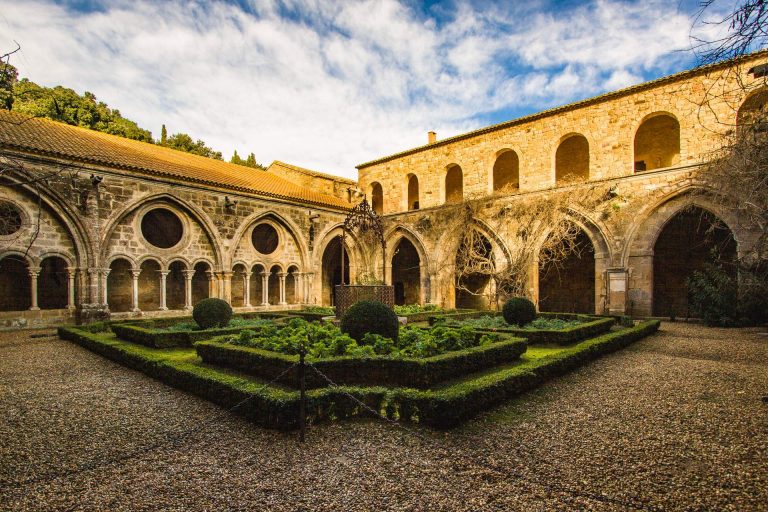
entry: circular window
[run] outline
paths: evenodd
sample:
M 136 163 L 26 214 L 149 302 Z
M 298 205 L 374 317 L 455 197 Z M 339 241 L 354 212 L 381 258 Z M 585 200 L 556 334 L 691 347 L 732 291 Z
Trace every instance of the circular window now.
M 275 228 L 268 224 L 260 224 L 254 228 L 252 235 L 252 242 L 255 249 L 262 254 L 271 254 L 278 248 L 278 234 Z
M 156 247 L 166 249 L 173 247 L 179 243 L 183 234 L 183 226 L 181 221 L 177 215 L 168 209 L 162 208 L 157 208 L 146 213 L 143 217 L 141 223 L 141 228 L 142 234 L 148 243 Z
M 14 234 L 21 228 L 22 222 L 22 218 L 21 213 L 17 207 L 11 203 L 7 202 L 0 202 L 0 234 L 5 236 Z

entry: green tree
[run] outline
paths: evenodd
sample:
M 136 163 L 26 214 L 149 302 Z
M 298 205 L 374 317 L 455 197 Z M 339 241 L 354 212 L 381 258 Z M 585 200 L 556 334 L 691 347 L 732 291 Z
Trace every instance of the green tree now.
M 14 101 L 14 87 L 18 79 L 18 72 L 16 68 L 10 64 L 0 61 L 0 107 L 11 111 Z
M 204 141 L 200 140 L 194 141 L 192 137 L 185 133 L 177 133 L 167 138 L 165 145 L 164 146 L 174 149 L 218 160 L 222 160 L 222 154 L 207 146 Z
M 237 150 L 234 150 L 233 156 L 231 157 L 230 162 L 230 163 L 240 165 L 246 165 L 246 161 L 244 160 L 238 155 Z
M 256 162 L 255 155 L 252 151 L 246 159 L 242 159 L 235 149 L 233 156 L 230 160 L 230 163 L 244 166 L 264 170 L 265 168 L 264 166 Z
M 161 136 L 160 145 L 166 146 L 167 142 L 167 130 L 165 124 L 163 124 L 161 130 Z

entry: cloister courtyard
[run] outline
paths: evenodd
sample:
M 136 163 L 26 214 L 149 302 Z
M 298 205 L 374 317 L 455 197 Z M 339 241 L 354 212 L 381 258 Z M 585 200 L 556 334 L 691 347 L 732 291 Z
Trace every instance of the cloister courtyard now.
M 420 510 L 765 510 L 768 500 L 767 445 L 768 350 L 766 329 L 715 329 L 693 324 L 666 322 L 658 332 L 446 433 L 409 425 L 408 431 L 379 419 L 359 419 L 310 427 L 305 445 L 297 442 L 297 434 L 263 429 L 204 400 L 172 388 L 63 340 L 50 331 L 0 333 L 0 410 L 9 411 L 0 418 L 0 436 L 6 440 L 0 449 L 0 509 L 9 510 Z

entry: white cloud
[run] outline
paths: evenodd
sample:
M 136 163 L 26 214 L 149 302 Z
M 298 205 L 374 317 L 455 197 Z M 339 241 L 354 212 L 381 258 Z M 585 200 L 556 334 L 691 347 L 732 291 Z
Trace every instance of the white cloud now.
M 248 14 L 239 7 L 224 3 L 127 1 L 106 2 L 97 12 L 80 13 L 49 0 L 0 1 L 0 45 L 19 40 L 24 51 L 15 62 L 22 75 L 45 85 L 63 84 L 79 91 L 88 90 L 158 136 L 162 122 L 171 132 L 186 131 L 229 156 L 235 148 L 242 154 L 253 150 L 261 163 L 277 158 L 319 170 L 355 177 L 355 164 L 426 142 L 426 130 L 437 129 L 441 138 L 478 127 L 477 114 L 546 107 L 641 81 L 644 74 L 665 71 L 683 58 L 669 52 L 687 46 L 690 19 L 668 2 L 622 3 L 604 0 L 552 14 L 541 11 L 547 4 L 510 8 L 504 4 L 476 7 L 466 2 L 440 7 L 450 18 L 434 20 L 394 0 L 251 0 Z M 280 16 L 287 11 L 298 16 Z

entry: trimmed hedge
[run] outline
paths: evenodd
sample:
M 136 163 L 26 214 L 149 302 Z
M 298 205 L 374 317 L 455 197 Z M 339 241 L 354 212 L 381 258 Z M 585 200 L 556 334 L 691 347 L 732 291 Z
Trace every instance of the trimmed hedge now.
M 145 324 L 120 324 L 111 324 L 111 330 L 122 340 L 129 341 L 153 348 L 192 347 L 193 343 L 223 335 L 238 333 L 249 328 L 248 326 L 217 328 L 202 330 L 178 331 L 169 331 L 157 329 L 150 323 L 148 328 Z
M 379 301 L 371 300 L 362 300 L 351 305 L 344 313 L 340 323 L 340 329 L 360 344 L 367 333 L 378 334 L 397 342 L 399 334 L 399 323 L 398 318 L 391 307 Z
M 511 325 L 517 325 L 523 327 L 531 322 L 536 318 L 537 314 L 535 305 L 528 299 L 524 297 L 514 297 L 507 300 L 503 306 L 502 314 L 506 322 Z
M 523 340 L 502 334 L 503 341 L 484 346 L 478 346 L 463 350 L 449 352 L 428 358 L 395 358 L 380 356 L 362 358 L 354 357 L 342 357 L 313 360 L 312 364 L 336 383 L 347 385 L 384 386 L 426 388 L 441 382 L 501 364 L 515 361 L 526 351 L 527 345 Z M 299 357 L 211 340 L 194 344 L 197 352 L 204 362 L 237 370 L 271 380 L 298 361 Z M 308 388 L 326 387 L 328 383 L 313 372 L 308 372 L 306 380 Z M 296 371 L 290 371 L 280 382 L 296 386 Z M 478 332 L 474 335 L 478 340 L 483 334 Z
M 608 332 L 616 321 L 610 317 L 599 318 L 595 317 L 585 317 L 594 319 L 593 320 L 574 326 L 556 330 L 543 329 L 531 330 L 519 329 L 514 327 L 499 329 L 487 329 L 477 328 L 477 332 L 501 332 L 524 338 L 532 345 L 539 344 L 552 343 L 562 345 L 567 345 Z M 585 318 L 578 318 L 582 320 Z
M 566 373 L 601 356 L 618 350 L 656 331 L 660 322 L 655 320 L 640 323 L 634 327 L 612 332 L 580 343 L 551 356 L 528 362 L 436 390 L 423 390 L 402 388 L 364 387 L 321 388 L 308 391 L 307 420 L 313 422 L 371 415 L 347 395 L 352 395 L 372 409 L 390 418 L 405 421 L 416 421 L 438 428 L 450 428 L 503 401 L 534 388 L 549 379 Z M 112 335 L 70 327 L 60 327 L 60 336 L 175 387 L 198 395 L 229 409 L 252 395 L 250 400 L 234 411 L 265 427 L 285 430 L 296 428 L 299 405 L 299 393 L 273 388 L 259 389 L 264 384 L 196 364 L 188 360 L 178 361 L 169 358 L 166 351 L 150 349 L 114 339 Z

